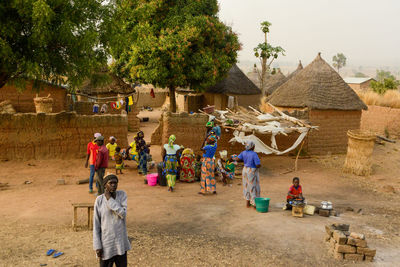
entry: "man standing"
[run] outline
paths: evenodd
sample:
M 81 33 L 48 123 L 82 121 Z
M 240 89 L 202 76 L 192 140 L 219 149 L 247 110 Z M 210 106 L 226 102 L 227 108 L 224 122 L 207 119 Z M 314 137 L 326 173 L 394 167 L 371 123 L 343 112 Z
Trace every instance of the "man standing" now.
M 87 146 L 87 156 L 85 166 L 86 169 L 89 165 L 90 170 L 89 185 L 89 193 L 93 193 L 93 180 L 95 172 L 95 167 L 97 152 L 98 147 L 95 141 L 97 137 L 101 136 L 101 134 L 100 133 L 96 133 L 95 132 L 93 141 L 89 142 Z
M 131 249 L 131 248 L 128 238 L 126 226 L 127 202 L 127 194 L 123 191 L 117 191 L 118 179 L 116 175 L 110 174 L 103 179 L 105 190 L 104 194 L 100 195 L 96 198 L 94 209 L 93 230 L 93 246 L 97 256 L 100 258 L 100 267 L 112 267 L 114 263 L 118 267 L 127 267 L 127 251 Z
M 104 144 L 104 137 L 102 136 L 98 136 L 95 140 L 96 143 L 98 147 L 98 152 L 96 157 L 95 170 L 97 175 L 96 184 L 98 191 L 98 195 L 104 194 L 103 176 L 104 178 L 105 170 L 108 166 L 109 153 L 108 150 Z

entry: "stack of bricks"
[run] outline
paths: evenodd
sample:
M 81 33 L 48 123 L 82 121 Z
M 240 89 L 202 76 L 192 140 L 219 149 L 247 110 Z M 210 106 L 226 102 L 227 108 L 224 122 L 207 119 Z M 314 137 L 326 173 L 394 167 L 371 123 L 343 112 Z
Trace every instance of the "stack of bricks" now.
M 325 239 L 330 248 L 330 250 L 333 254 L 335 259 L 343 260 L 356 261 L 373 261 L 376 251 L 375 249 L 372 249 L 367 246 L 367 242 L 364 235 L 359 233 L 349 232 L 350 225 L 346 224 L 339 224 L 335 223 L 335 224 L 325 226 L 326 232 L 327 233 Z

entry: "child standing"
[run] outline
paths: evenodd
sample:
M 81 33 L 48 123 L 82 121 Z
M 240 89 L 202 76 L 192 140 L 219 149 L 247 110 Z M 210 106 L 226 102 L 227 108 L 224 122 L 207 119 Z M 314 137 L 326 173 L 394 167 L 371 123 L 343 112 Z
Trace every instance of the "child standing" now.
M 109 139 L 110 142 L 106 145 L 107 150 L 108 148 L 109 153 L 109 157 L 114 160 L 114 156 L 116 149 L 117 145 L 118 146 L 116 142 L 116 138 L 112 136 Z
M 196 181 L 200 181 L 201 175 L 201 168 L 202 164 L 201 159 L 201 155 L 197 155 L 196 160 L 194 164 L 195 178 Z
M 121 148 L 117 146 L 115 149 L 115 153 L 114 156 L 116 164 L 115 166 L 116 170 L 116 174 L 118 174 L 118 169 L 120 172 L 120 174 L 124 174 L 122 172 L 123 167 L 124 169 L 123 157 L 121 153 Z
M 294 177 L 292 181 L 293 183 L 293 184 L 289 189 L 289 191 L 287 195 L 287 203 L 284 209 L 290 209 L 296 200 L 297 203 L 298 202 L 304 202 L 305 199 L 302 194 L 302 188 L 300 184 L 300 180 L 298 177 Z

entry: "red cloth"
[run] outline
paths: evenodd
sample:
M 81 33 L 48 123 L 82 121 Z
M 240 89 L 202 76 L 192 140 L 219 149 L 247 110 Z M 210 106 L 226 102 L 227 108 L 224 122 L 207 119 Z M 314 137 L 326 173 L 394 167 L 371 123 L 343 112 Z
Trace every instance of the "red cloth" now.
M 152 87 L 150 94 L 152 98 L 155 98 L 155 94 L 153 89 Z
M 99 147 L 97 156 L 96 160 L 95 169 L 96 170 L 100 168 L 106 168 L 108 167 L 109 153 L 109 152 L 105 145 L 101 145 L 103 146 Z
M 95 163 L 96 161 L 97 152 L 98 148 L 97 144 L 93 142 L 89 142 L 87 146 L 87 155 L 91 155 L 92 153 L 92 155 L 89 159 L 90 162 L 91 160 L 92 157 L 92 162 Z M 92 164 L 91 161 L 90 164 Z
M 290 194 L 298 196 L 300 194 L 302 194 L 302 188 L 300 184 L 297 188 L 297 190 L 294 186 L 293 184 L 289 189 L 289 192 Z M 287 199 L 293 199 L 294 197 L 287 195 Z

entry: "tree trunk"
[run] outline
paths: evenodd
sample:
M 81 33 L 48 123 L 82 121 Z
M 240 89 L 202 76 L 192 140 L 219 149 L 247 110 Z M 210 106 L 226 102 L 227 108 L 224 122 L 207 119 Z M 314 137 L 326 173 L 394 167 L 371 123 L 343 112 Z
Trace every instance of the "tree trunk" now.
M 7 73 L 5 73 L 1 72 L 0 75 L 0 89 L 7 83 L 10 77 Z
M 170 103 L 169 111 L 175 113 L 176 111 L 176 104 L 175 91 L 175 87 L 169 87 L 169 91 Z

